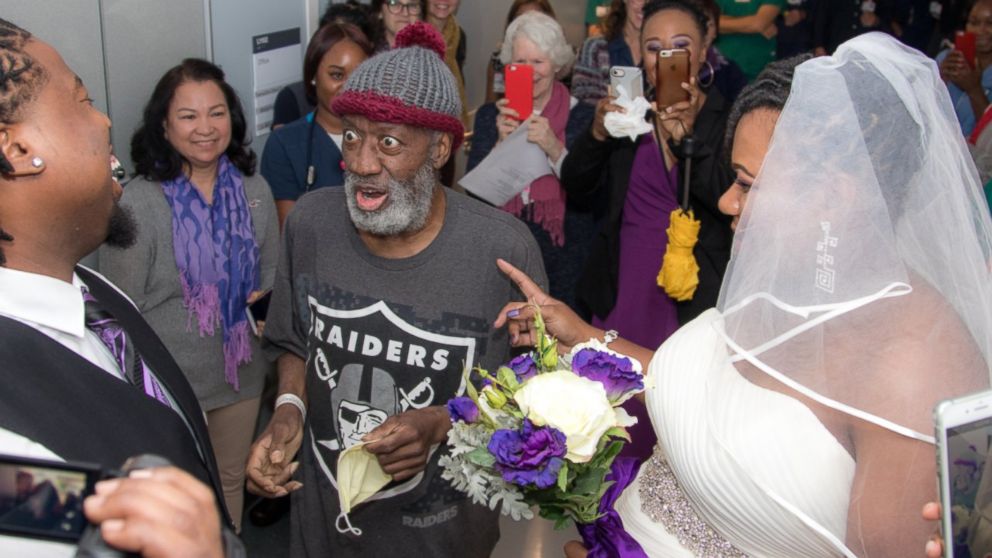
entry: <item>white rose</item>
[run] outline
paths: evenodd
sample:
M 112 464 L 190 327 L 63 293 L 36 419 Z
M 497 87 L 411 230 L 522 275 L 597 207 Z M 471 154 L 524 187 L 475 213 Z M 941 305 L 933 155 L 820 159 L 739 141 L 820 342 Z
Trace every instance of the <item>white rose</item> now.
M 632 425 L 637 420 L 630 417 L 620 408 L 614 409 L 607 398 L 605 388 L 598 382 L 580 377 L 569 371 L 555 371 L 530 378 L 513 396 L 524 415 L 538 426 L 550 426 L 562 432 L 566 437 L 567 454 L 566 459 L 576 463 L 588 462 L 596 453 L 598 442 L 609 429 L 619 426 L 624 427 Z

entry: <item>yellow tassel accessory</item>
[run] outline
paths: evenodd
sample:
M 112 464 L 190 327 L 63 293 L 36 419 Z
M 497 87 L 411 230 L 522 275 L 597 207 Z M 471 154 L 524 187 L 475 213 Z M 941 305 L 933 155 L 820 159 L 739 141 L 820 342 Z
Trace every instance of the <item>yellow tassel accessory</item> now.
M 697 242 L 701 225 L 700 221 L 695 219 L 691 209 L 686 213 L 680 208 L 671 212 L 670 225 L 667 230 L 668 244 L 661 268 L 656 279 L 659 287 L 663 288 L 669 296 L 678 301 L 691 300 L 698 285 L 699 267 L 693 255 L 693 248 Z

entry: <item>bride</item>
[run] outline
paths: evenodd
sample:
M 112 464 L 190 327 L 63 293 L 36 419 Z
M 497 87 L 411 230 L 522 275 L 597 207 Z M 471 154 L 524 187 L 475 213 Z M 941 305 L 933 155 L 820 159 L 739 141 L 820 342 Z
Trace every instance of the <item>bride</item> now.
M 656 353 L 618 338 L 610 347 L 650 365 L 646 403 L 659 440 L 653 457 L 636 472 L 623 462 L 614 464 L 615 485 L 603 506 L 604 518 L 582 530 L 590 556 L 917 556 L 933 527 L 919 520 L 918 509 L 937 495 L 931 412 L 937 401 L 989 387 L 992 350 L 992 228 L 974 169 L 934 62 L 885 35 L 873 33 L 847 41 L 833 56 L 812 59 L 795 68 L 794 79 L 775 65 L 739 96 L 727 129 L 733 138 L 732 165 L 738 177 L 721 200 L 721 210 L 733 216 L 736 236 L 718 304 L 672 336 Z M 499 265 L 541 309 L 550 332 L 565 346 L 604 335 L 539 290 L 526 276 L 501 260 Z M 496 324 L 508 323 L 515 345 L 529 345 L 532 308 L 514 302 L 505 307 Z

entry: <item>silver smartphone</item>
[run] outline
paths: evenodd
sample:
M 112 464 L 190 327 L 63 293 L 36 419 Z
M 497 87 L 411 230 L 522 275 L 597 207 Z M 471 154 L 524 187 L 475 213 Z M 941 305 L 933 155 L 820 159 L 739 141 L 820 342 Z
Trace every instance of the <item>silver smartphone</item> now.
M 944 539 L 945 557 L 954 558 L 984 557 L 992 553 L 992 461 L 989 457 L 992 446 L 992 390 L 941 402 L 934 410 L 936 428 L 938 481 L 942 508 L 941 530 Z
M 612 94 L 617 96 L 618 92 L 617 86 L 623 86 L 625 91 L 627 91 L 631 99 L 644 96 L 643 91 L 643 83 L 642 70 L 636 67 L 622 66 L 614 66 L 610 68 L 610 83 Z

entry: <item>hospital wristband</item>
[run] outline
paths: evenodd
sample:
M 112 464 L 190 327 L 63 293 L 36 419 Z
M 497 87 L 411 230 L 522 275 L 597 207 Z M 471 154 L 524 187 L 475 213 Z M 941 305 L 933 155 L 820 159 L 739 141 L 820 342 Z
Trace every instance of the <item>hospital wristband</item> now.
M 300 412 L 302 417 L 302 421 L 305 422 L 307 413 L 306 411 L 306 407 L 302 399 L 297 395 L 289 393 L 284 393 L 277 397 L 274 408 L 276 409 L 285 404 L 289 404 L 297 408 Z

